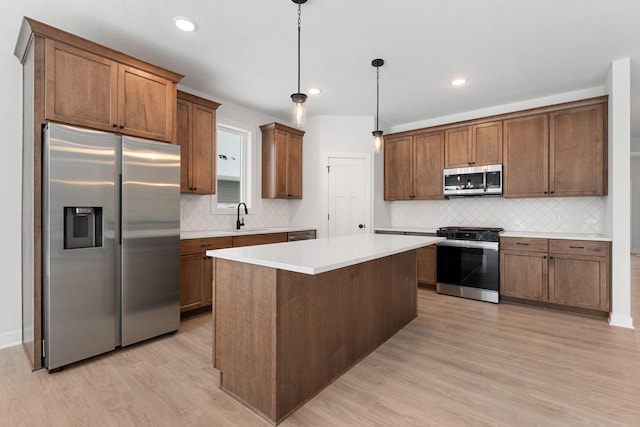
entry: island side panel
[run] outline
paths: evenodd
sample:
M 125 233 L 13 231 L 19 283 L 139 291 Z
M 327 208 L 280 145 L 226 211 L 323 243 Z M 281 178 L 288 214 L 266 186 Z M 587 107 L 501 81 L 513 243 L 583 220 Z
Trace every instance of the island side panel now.
M 388 267 L 391 274 L 389 287 L 391 295 L 388 301 L 390 313 L 389 318 L 389 328 L 388 335 L 383 339 L 385 340 L 392 336 L 412 320 L 417 317 L 417 250 L 413 250 L 393 257 L 393 261 Z
M 402 253 L 312 276 L 283 270 L 278 270 L 277 367 L 277 405 L 275 422 L 281 420 L 393 335 L 417 315 L 416 296 L 417 289 L 416 264 L 416 250 Z
M 217 259 L 215 273 L 215 360 L 214 364 L 221 372 L 220 387 L 268 419 L 275 419 L 275 378 L 276 300 L 276 269 L 221 259 Z

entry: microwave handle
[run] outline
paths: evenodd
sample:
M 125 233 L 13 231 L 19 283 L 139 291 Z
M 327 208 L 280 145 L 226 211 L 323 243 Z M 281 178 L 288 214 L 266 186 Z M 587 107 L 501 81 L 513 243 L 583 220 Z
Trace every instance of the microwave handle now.
M 484 168 L 483 171 L 483 190 L 486 194 L 487 190 L 487 168 Z

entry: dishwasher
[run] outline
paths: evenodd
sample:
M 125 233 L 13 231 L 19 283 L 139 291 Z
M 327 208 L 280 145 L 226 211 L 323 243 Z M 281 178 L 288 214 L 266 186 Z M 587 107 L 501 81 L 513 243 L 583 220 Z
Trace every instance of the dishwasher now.
M 305 230 L 301 231 L 298 231 L 288 232 L 288 241 L 294 241 L 305 240 L 316 239 L 316 230 Z

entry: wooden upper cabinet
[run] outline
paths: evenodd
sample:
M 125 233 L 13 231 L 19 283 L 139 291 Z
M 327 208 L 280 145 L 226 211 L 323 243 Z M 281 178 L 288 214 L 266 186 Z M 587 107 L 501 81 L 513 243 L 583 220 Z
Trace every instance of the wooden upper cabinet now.
M 541 197 L 548 194 L 548 114 L 538 114 L 504 121 L 503 192 L 503 197 Z
M 273 123 L 260 126 L 262 133 L 262 198 L 302 199 L 302 145 L 304 132 L 278 123 Z
M 216 111 L 220 104 L 178 90 L 177 111 L 177 130 L 176 141 L 181 147 L 181 192 L 199 194 L 216 194 L 216 132 L 217 128 Z
M 174 136 L 176 97 L 176 85 L 171 81 L 132 67 L 118 64 L 118 131 L 129 135 L 165 141 L 174 141 Z
M 504 121 L 504 164 L 503 193 L 504 197 L 598 196 L 607 194 L 607 157 L 605 103 L 601 102 L 591 105 L 563 109 L 548 113 L 532 115 Z
M 589 106 L 551 113 L 549 120 L 550 131 L 549 144 L 550 149 L 549 164 L 549 194 L 557 196 L 594 196 L 607 194 L 607 184 L 606 180 L 607 172 L 606 151 L 604 131 L 604 108 L 602 104 Z
M 444 134 L 440 131 L 426 132 L 385 139 L 384 156 L 384 186 L 385 200 L 420 200 L 443 199 L 442 173 Z
M 412 152 L 412 136 L 405 136 L 394 138 L 386 138 L 384 145 L 384 200 L 411 200 L 413 193 Z
M 471 137 L 470 126 L 465 126 L 465 127 L 449 129 L 445 130 L 445 168 L 454 168 L 467 167 L 472 165 L 471 154 Z
M 178 94 L 177 104 L 176 137 L 176 144 L 180 145 L 181 149 L 181 193 L 191 192 L 189 165 L 190 167 L 191 149 L 192 131 L 191 124 L 192 120 L 191 116 L 192 112 L 192 105 L 190 102 L 180 99 Z
M 45 119 L 65 123 L 71 123 L 97 129 L 113 131 L 113 124 L 117 123 L 117 68 L 118 64 L 114 61 L 68 45 L 48 39 L 46 43 L 45 62 Z
M 443 178 L 444 144 L 444 134 L 442 131 L 417 134 L 413 136 L 413 157 L 412 161 L 413 169 L 413 194 L 415 200 L 443 199 Z
M 29 19 L 28 21 L 35 33 L 44 38 L 45 50 L 43 57 L 44 65 L 44 119 L 74 125 L 161 141 L 173 142 L 175 138 L 176 104 L 176 84 L 182 76 L 130 57 L 121 53 Z
M 457 168 L 475 166 L 498 164 L 502 163 L 502 121 L 492 122 L 448 129 L 445 130 L 445 168 Z
M 472 143 L 471 147 L 473 166 L 502 164 L 503 136 L 503 125 L 502 121 L 488 122 L 471 126 Z

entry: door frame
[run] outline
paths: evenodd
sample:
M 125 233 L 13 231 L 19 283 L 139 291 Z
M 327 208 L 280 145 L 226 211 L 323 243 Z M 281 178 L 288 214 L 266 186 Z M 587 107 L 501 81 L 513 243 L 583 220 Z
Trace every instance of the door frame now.
M 327 168 L 330 158 L 351 158 L 364 159 L 364 177 L 365 223 L 367 233 L 373 233 L 374 229 L 373 224 L 373 178 L 372 174 L 373 168 L 372 164 L 373 158 L 372 153 L 364 152 L 345 152 L 325 151 L 321 153 L 320 160 L 322 170 L 321 187 L 321 192 L 323 219 L 320 226 L 319 233 L 319 237 L 328 237 L 329 194 L 329 173 L 327 173 Z

